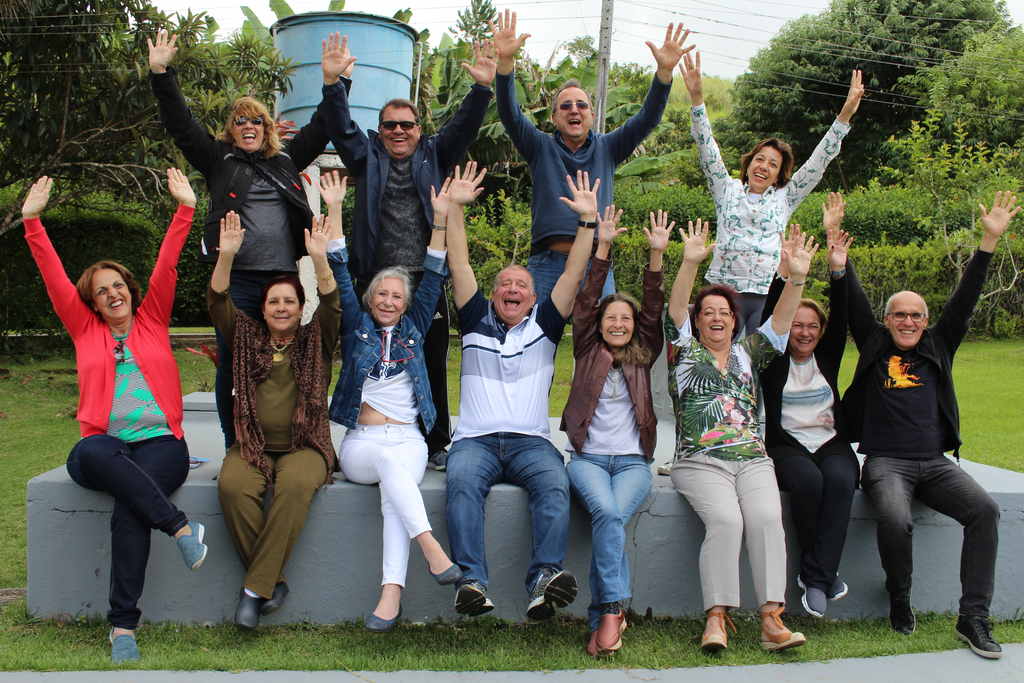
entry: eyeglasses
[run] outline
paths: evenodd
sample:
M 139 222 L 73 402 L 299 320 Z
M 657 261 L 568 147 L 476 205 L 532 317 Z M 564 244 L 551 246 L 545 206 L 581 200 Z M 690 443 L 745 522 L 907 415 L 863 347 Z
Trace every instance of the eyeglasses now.
M 807 324 L 795 322 L 790 326 L 794 330 L 800 330 L 819 331 L 821 328 L 820 324 L 816 323 L 809 323 Z
M 380 122 L 380 127 L 385 130 L 392 131 L 399 127 L 404 131 L 409 131 L 418 125 L 416 121 L 401 120 L 403 121 L 390 120 L 386 120 Z
M 579 111 L 584 111 L 590 108 L 590 104 L 586 101 L 578 100 L 574 102 L 570 100 L 566 100 L 559 104 L 559 110 L 568 111 L 572 108 L 574 104 Z
M 926 319 L 926 314 L 919 312 L 914 312 L 910 313 L 902 311 L 889 313 L 896 322 L 904 322 L 909 318 L 912 322 L 919 323 Z
M 264 124 L 264 120 L 262 116 L 249 117 L 245 116 L 237 116 L 234 121 L 234 126 L 243 126 L 249 123 L 251 123 L 256 126 L 260 126 Z

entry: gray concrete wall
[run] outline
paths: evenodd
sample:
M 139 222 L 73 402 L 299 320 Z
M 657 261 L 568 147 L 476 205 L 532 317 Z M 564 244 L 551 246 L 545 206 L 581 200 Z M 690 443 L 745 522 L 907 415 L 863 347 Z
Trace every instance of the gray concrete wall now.
M 313 622 L 328 623 L 358 619 L 375 606 L 380 578 L 381 522 L 378 487 L 346 483 L 340 480 L 320 491 L 314 500 L 308 522 L 285 573 L 293 592 L 284 608 L 265 623 Z M 102 616 L 107 609 L 110 497 L 76 486 L 61 467 L 32 479 L 28 487 L 28 609 L 36 616 Z M 207 524 L 210 554 L 204 567 L 194 573 L 186 570 L 171 540 L 155 532 L 142 609 L 147 620 L 208 623 L 232 619 L 243 573 L 222 521 L 215 481 L 222 452 L 219 426 L 208 395 L 187 396 L 185 428 L 192 453 L 211 460 L 190 473 L 188 482 L 172 498 L 191 518 Z M 633 570 L 633 610 L 661 616 L 693 616 L 702 613 L 697 561 L 704 528 L 685 500 L 673 490 L 667 477 L 655 477 L 655 488 L 629 528 L 629 549 Z M 499 484 L 486 503 L 487 553 L 496 616 L 516 621 L 524 618 L 527 597 L 523 583 L 529 560 L 530 530 L 524 490 Z M 993 614 L 1000 617 L 1021 617 L 1024 611 L 1024 481 L 1024 475 L 964 461 L 964 467 L 991 492 L 1003 511 Z M 914 607 L 923 611 L 955 612 L 960 591 L 958 570 L 962 528 L 954 521 L 916 504 Z M 886 616 L 888 605 L 875 544 L 873 511 L 858 491 L 840 573 L 852 588 L 848 598 L 829 606 L 830 618 Z M 403 612 L 409 620 L 455 619 L 452 591 L 434 584 L 417 549 L 413 549 Z M 581 581 L 581 594 L 568 613 L 583 617 L 589 597 L 587 579 L 590 557 L 589 517 L 574 500 L 566 565 Z M 421 488 L 436 536 L 446 548 L 444 475 L 429 470 Z M 659 427 L 658 463 L 667 461 L 674 439 L 671 422 Z M 755 608 L 746 556 L 740 559 L 745 608 Z M 787 518 L 790 576 L 795 576 L 797 551 L 794 535 Z M 564 446 L 565 440 L 552 420 L 555 445 Z M 799 590 L 791 584 L 788 601 L 797 607 Z M 336 427 L 336 443 L 344 432 Z

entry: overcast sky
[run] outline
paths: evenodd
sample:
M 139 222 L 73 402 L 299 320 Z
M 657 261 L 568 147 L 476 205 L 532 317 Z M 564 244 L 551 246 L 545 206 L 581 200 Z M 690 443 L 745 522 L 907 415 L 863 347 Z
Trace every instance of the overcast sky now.
M 758 0 L 616 0 L 614 8 L 612 58 L 613 62 L 654 64 L 644 40 L 662 41 L 667 23 L 681 21 L 695 32 L 691 37 L 702 52 L 702 66 L 705 73 L 732 78 L 746 71 L 748 61 L 788 21 L 803 15 L 821 12 L 830 4 L 828 0 L 781 0 L 771 3 Z M 500 10 L 508 7 L 519 14 L 519 31 L 532 34 L 526 48 L 534 59 L 545 61 L 558 46 L 579 35 L 591 35 L 597 38 L 600 22 L 601 0 L 513 0 L 493 3 Z M 399 9 L 414 7 L 412 26 L 418 30 L 429 29 L 435 46 L 443 33 L 456 24 L 458 11 L 469 5 L 468 0 L 373 0 L 349 0 L 345 10 L 375 13 L 390 16 Z M 155 0 L 155 4 L 165 11 L 205 11 L 214 16 L 225 35 L 237 30 L 245 20 L 237 4 L 229 4 L 224 0 Z M 329 0 L 288 0 L 295 13 L 326 10 Z M 268 27 L 276 18 L 266 0 L 255 0 L 249 6 Z M 1024 0 L 1006 0 L 1011 15 L 1017 24 L 1024 22 Z

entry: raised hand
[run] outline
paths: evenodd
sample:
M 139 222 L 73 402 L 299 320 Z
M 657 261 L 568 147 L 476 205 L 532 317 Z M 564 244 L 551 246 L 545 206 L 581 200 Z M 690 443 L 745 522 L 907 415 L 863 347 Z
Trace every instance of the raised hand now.
M 837 272 L 845 270 L 848 258 L 848 251 L 854 240 L 854 236 L 837 227 L 827 231 L 827 246 L 830 271 Z
M 307 252 L 312 259 L 325 259 L 329 237 L 329 226 L 326 217 L 314 215 L 311 220 L 311 227 L 304 230 L 305 245 Z
M 462 61 L 461 65 L 470 75 L 478 85 L 490 87 L 494 80 L 497 68 L 495 44 L 491 39 L 473 43 L 474 64 Z
M 514 66 L 514 58 L 531 34 L 516 34 L 517 14 L 506 9 L 503 13 L 499 12 L 497 16 L 497 23 L 489 22 L 493 37 L 493 43 L 498 57 L 498 71 L 504 74 L 510 73 Z
M 169 192 L 174 199 L 181 205 L 192 207 L 196 207 L 196 197 L 186 175 L 177 168 L 168 168 L 167 172 L 168 188 Z
M 147 37 L 147 41 L 149 52 L 148 58 L 150 70 L 154 73 L 165 73 L 169 64 L 173 61 L 178 49 L 176 45 L 177 35 L 169 35 L 165 28 L 157 32 L 155 42 L 151 39 Z
M 341 36 L 339 32 L 335 32 L 328 35 L 327 39 L 322 41 L 322 57 L 321 61 L 324 83 L 328 85 L 334 84 L 340 76 L 351 77 L 356 59 L 350 52 L 348 46 L 348 36 Z
M 703 102 L 702 85 L 701 62 L 700 52 L 698 51 L 692 55 L 688 53 L 682 57 L 682 61 L 679 65 L 679 70 L 682 76 L 690 98 L 692 106 L 700 106 Z
M 702 263 L 713 250 L 714 243 L 708 244 L 709 228 L 709 223 L 699 218 L 695 221 L 688 221 L 688 228 L 685 232 L 681 226 L 679 231 L 684 244 L 684 261 L 694 264 Z
M 337 207 L 341 205 L 347 193 L 347 176 L 342 176 L 335 170 L 321 174 L 319 188 L 320 195 L 324 202 L 328 207 L 332 206 Z
M 431 186 L 431 203 L 435 217 L 435 224 L 442 226 L 446 223 L 438 221 L 443 217 L 446 219 L 450 204 L 450 189 L 452 181 L 452 176 L 446 177 L 439 193 L 434 185 Z
M 788 268 L 790 274 L 791 282 L 798 281 L 794 284 L 803 284 L 809 272 L 811 261 L 818 248 L 815 238 L 800 231 L 792 241 L 789 250 L 782 251 L 781 257 L 783 262 Z M 799 225 L 793 226 L 799 231 Z
M 220 221 L 220 234 L 218 250 L 222 255 L 233 257 L 237 254 L 243 242 L 245 230 L 241 226 L 240 216 L 235 211 L 228 211 Z
M 477 172 L 477 161 L 468 161 L 463 172 L 458 165 L 456 166 L 451 177 L 451 182 L 448 194 L 450 203 L 461 205 L 471 204 L 484 190 L 481 184 L 486 174 L 486 168 L 481 168 Z
M 839 229 L 845 216 L 845 203 L 841 193 L 830 192 L 822 206 L 822 211 L 823 215 L 822 219 L 823 227 L 826 232 Z
M 299 128 L 294 120 L 278 119 L 275 123 L 278 135 L 281 140 L 289 140 L 295 136 L 299 132 Z
M 674 26 L 671 22 L 667 27 L 664 42 L 660 47 L 649 41 L 645 42 L 655 59 L 657 66 L 657 74 L 659 79 L 663 84 L 671 81 L 673 71 L 683 55 L 693 50 L 695 46 L 684 47 L 685 40 L 691 32 L 687 29 L 684 33 L 684 27 L 682 22 Z
M 1021 211 L 1021 206 L 1016 205 L 1017 199 L 1011 191 L 998 191 L 995 195 L 991 211 L 987 210 L 983 204 L 979 204 L 982 225 L 986 234 L 998 239 L 1007 229 L 1012 218 Z
M 42 176 L 31 186 L 22 206 L 22 217 L 25 219 L 34 218 L 38 218 L 48 203 L 53 183 L 52 178 L 46 176 Z
M 598 222 L 598 242 L 610 245 L 613 240 L 628 229 L 625 227 L 618 227 L 618 224 L 623 214 L 623 209 L 616 210 L 615 205 L 610 205 L 605 208 L 603 216 L 600 216 Z
M 577 171 L 575 183 L 569 174 L 566 178 L 573 199 L 562 197 L 558 198 L 580 216 L 580 220 L 588 222 L 596 221 L 598 216 L 597 193 L 601 183 L 601 179 L 596 179 L 591 187 L 589 173 L 584 171 Z
M 853 70 L 851 77 L 848 94 L 840 113 L 836 118 L 843 123 L 849 124 L 852 117 L 858 109 L 861 99 L 865 92 L 862 80 L 862 74 L 861 70 Z
M 672 231 L 675 226 L 675 221 L 669 223 L 668 216 L 668 212 L 659 209 L 657 212 L 650 212 L 650 229 L 644 227 L 644 233 L 648 241 L 650 250 L 662 252 L 666 250 Z

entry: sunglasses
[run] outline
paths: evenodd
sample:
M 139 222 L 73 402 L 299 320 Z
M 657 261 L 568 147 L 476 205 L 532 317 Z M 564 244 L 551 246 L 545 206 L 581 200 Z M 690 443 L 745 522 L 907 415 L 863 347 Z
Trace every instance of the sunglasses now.
M 584 111 L 590 108 L 590 104 L 586 101 L 578 100 L 574 102 L 570 100 L 566 100 L 559 104 L 559 110 L 568 111 L 575 105 L 578 110 Z
M 234 126 L 242 126 L 251 123 L 256 126 L 260 126 L 264 124 L 264 120 L 262 116 L 251 117 L 243 116 L 237 116 L 234 120 Z
M 404 131 L 409 131 L 418 125 L 416 121 L 401 120 L 403 121 L 390 120 L 386 120 L 380 122 L 380 127 L 385 130 L 392 131 L 399 127 Z

